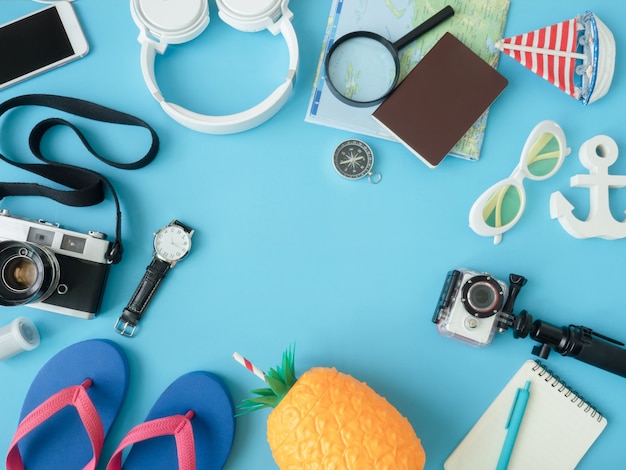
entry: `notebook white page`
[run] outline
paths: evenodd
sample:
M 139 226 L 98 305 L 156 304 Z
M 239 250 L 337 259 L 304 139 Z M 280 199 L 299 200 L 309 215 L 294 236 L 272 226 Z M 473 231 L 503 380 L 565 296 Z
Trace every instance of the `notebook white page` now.
M 444 464 L 444 470 L 486 470 L 495 469 L 506 434 L 505 426 L 517 389 L 524 387 L 527 380 L 531 382 L 529 399 L 511 457 L 508 470 L 569 470 L 574 468 L 606 426 L 607 420 L 591 405 L 580 397 L 562 381 L 543 366 L 531 359 L 524 363 L 449 457 Z

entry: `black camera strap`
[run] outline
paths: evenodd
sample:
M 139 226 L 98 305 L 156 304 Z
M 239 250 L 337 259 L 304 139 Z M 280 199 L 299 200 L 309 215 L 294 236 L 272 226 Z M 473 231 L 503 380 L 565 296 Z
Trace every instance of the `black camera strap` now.
M 52 108 L 92 120 L 108 123 L 140 127 L 148 130 L 151 136 L 151 146 L 145 155 L 138 160 L 128 163 L 121 163 L 104 157 L 96 152 L 79 129 L 67 120 L 59 118 L 49 118 L 37 123 L 30 133 L 29 140 L 30 149 L 34 156 L 43 163 L 29 164 L 17 162 L 0 153 L 0 159 L 12 165 L 36 174 L 70 189 L 66 190 L 56 189 L 35 183 L 0 182 L 0 200 L 8 196 L 43 196 L 69 206 L 83 207 L 98 204 L 104 200 L 104 187 L 108 188 L 113 197 L 116 208 L 116 229 L 115 238 L 107 256 L 108 261 L 115 264 L 121 260 L 123 251 L 121 239 L 121 213 L 119 200 L 111 183 L 99 173 L 82 167 L 52 161 L 43 156 L 41 149 L 41 143 L 46 132 L 56 126 L 67 126 L 78 136 L 85 147 L 90 153 L 101 161 L 116 168 L 130 170 L 144 167 L 154 159 L 159 149 L 159 139 L 153 128 L 144 121 L 134 116 L 87 101 L 63 96 L 43 94 L 32 94 L 11 98 L 0 105 L 0 116 L 14 108 L 22 106 L 39 106 Z

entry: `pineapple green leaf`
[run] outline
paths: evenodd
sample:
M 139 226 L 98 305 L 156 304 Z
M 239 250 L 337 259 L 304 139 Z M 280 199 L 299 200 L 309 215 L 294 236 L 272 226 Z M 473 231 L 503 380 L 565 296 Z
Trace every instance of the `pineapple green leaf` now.
M 280 370 L 278 370 L 271 368 L 265 375 L 266 383 L 267 381 L 267 377 L 269 377 L 273 379 L 278 381 L 282 381 L 283 379 L 282 374 L 281 376 Z
M 252 393 L 256 395 L 267 396 L 274 396 L 275 394 L 272 390 L 271 388 L 263 388 L 259 389 L 255 389 L 250 391 Z
M 279 378 L 275 378 L 268 374 L 266 377 L 266 381 L 275 395 L 281 397 L 285 395 L 288 390 L 287 385 Z
M 284 352 L 283 357 L 283 366 L 285 381 L 290 387 L 296 381 L 294 364 L 295 346 L 293 346 Z
M 274 406 L 274 405 L 276 401 L 276 397 L 254 397 L 256 398 L 247 399 L 243 402 L 246 403 L 251 403 L 263 405 L 268 406 Z
M 294 355 L 295 347 L 293 345 L 283 353 L 281 365 L 270 369 L 265 375 L 265 380 L 269 388 L 254 389 L 251 392 L 257 396 L 243 401 L 238 407 L 241 411 L 238 416 L 263 408 L 270 407 L 276 407 L 297 381 L 294 364 Z
M 238 407 L 241 411 L 234 416 L 238 417 L 258 410 L 263 408 L 267 408 L 268 406 L 267 405 L 255 404 L 247 403 L 245 402 L 241 404 Z

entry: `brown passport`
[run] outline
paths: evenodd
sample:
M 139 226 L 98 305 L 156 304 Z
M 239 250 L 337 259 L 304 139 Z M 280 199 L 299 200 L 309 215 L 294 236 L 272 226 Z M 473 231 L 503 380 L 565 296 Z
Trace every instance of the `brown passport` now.
M 450 33 L 446 33 L 417 64 L 400 84 L 373 113 L 372 117 L 388 130 L 402 143 L 427 165 L 432 168 L 436 167 L 499 95 L 508 83 L 507 79 Z

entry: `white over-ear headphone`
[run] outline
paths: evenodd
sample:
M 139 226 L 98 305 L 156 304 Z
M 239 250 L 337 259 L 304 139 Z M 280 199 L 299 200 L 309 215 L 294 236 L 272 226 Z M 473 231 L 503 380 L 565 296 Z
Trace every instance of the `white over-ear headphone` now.
M 246 32 L 254 32 L 267 29 L 274 35 L 281 34 L 285 40 L 289 50 L 289 69 L 285 81 L 260 103 L 249 109 L 235 114 L 218 116 L 210 116 L 197 113 L 165 100 L 156 82 L 154 69 L 156 53 L 163 54 L 169 44 L 179 44 L 192 40 L 202 33 L 209 23 L 208 0 L 131 0 L 131 14 L 140 31 L 138 39 L 141 44 L 141 68 L 144 79 L 151 93 L 168 115 L 181 124 L 194 130 L 212 134 L 226 134 L 244 131 L 260 125 L 274 115 L 285 103 L 293 90 L 299 59 L 299 52 L 296 34 L 291 22 L 293 14 L 288 8 L 289 0 L 217 0 L 219 18 L 236 29 Z

